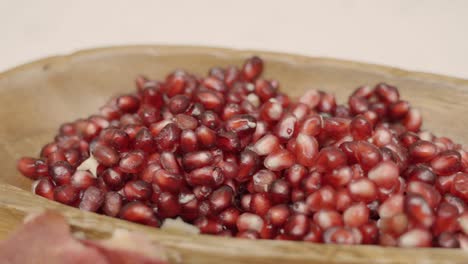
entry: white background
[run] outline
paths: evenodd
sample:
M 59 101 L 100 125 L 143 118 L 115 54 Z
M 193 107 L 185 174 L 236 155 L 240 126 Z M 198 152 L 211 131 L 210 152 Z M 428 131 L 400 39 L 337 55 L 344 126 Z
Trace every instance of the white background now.
M 234 0 L 230 1 L 216 0 L 157 1 L 81 0 L 0 0 L 0 71 L 46 56 L 69 53 L 81 49 L 101 46 L 131 44 L 180 44 L 205 45 L 290 52 L 315 56 L 324 56 L 390 65 L 406 69 L 451 75 L 468 79 L 468 0 L 395 0 L 391 1 L 375 0 L 303 0 L 276 1 L 272 0 Z

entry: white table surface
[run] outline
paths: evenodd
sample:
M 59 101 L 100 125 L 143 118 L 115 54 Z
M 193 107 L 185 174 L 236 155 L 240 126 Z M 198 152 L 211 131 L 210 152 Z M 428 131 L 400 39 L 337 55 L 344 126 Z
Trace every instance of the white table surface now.
M 274 0 L 211 0 L 162 1 L 78 0 L 0 0 L 0 71 L 46 56 L 69 53 L 81 49 L 112 45 L 137 44 L 191 44 L 280 51 L 317 56 L 333 57 L 389 65 L 406 69 L 444 74 L 468 79 L 468 0 L 395 0 L 391 1 L 377 0 L 303 0 L 278 1 Z

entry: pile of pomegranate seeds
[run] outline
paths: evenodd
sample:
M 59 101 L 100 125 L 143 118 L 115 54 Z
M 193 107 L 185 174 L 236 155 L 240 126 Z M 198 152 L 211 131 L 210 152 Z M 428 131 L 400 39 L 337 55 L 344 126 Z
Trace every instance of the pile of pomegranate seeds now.
M 99 114 L 62 125 L 54 141 L 44 146 L 39 159 L 23 158 L 18 161 L 18 169 L 25 176 L 35 180 L 33 191 L 40 196 L 82 209 L 156 227 L 168 218 L 179 218 L 198 227 L 202 233 L 253 239 L 275 239 L 344 244 L 374 244 L 405 247 L 455 247 L 468 248 L 468 213 L 465 209 L 468 201 L 468 151 L 448 138 L 435 136 L 427 131 L 421 131 L 422 118 L 419 111 L 400 98 L 397 88 L 381 83 L 372 88 L 367 86 L 358 88 L 349 98 L 348 105 L 338 105 L 333 94 L 310 89 L 296 103 L 280 91 L 278 82 L 260 78 L 264 65 L 259 57 L 251 57 L 242 67 L 212 68 L 207 77 L 199 77 L 180 70 L 173 72 L 163 81 L 153 81 L 139 76 L 136 81 L 137 92 L 112 99 L 100 109 Z

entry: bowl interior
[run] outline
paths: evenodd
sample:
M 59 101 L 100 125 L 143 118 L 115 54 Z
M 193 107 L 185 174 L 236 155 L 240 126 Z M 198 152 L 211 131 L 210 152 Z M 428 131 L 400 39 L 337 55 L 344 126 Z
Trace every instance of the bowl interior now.
M 408 72 L 390 68 L 328 59 L 310 58 L 285 54 L 192 47 L 137 46 L 94 50 L 81 52 L 68 56 L 50 58 L 17 68 L 0 75 L 0 152 L 0 180 L 26 190 L 30 190 L 30 181 L 19 175 L 15 168 L 17 158 L 27 155 L 37 157 L 41 147 L 52 140 L 60 124 L 95 113 L 99 107 L 111 96 L 134 91 L 134 79 L 139 73 L 159 80 L 176 68 L 182 68 L 203 75 L 213 66 L 240 65 L 245 58 L 254 54 L 260 55 L 266 62 L 265 77 L 280 80 L 281 90 L 294 97 L 300 96 L 305 90 L 313 88 L 322 89 L 335 93 L 339 102 L 344 103 L 351 92 L 358 86 L 365 84 L 373 85 L 382 81 L 399 87 L 402 98 L 409 101 L 415 106 L 421 109 L 424 120 L 424 128 L 432 131 L 437 135 L 446 135 L 461 143 L 468 144 L 468 112 L 467 108 L 468 94 L 468 81 L 459 80 L 445 77 Z

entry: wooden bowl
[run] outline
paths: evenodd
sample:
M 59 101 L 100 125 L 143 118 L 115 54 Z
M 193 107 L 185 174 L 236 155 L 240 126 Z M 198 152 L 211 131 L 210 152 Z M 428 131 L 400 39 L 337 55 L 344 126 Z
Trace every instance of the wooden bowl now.
M 61 123 L 90 115 L 96 111 L 110 96 L 134 90 L 134 79 L 137 74 L 143 74 L 153 78 L 162 78 L 174 68 L 183 68 L 203 75 L 212 66 L 240 65 L 245 58 L 254 54 L 261 56 L 266 62 L 265 77 L 279 79 L 282 90 L 293 96 L 300 96 L 306 89 L 317 88 L 334 92 L 340 102 L 344 102 L 352 90 L 363 84 L 373 84 L 384 81 L 399 87 L 403 98 L 422 110 L 424 126 L 439 135 L 446 135 L 461 143 L 468 144 L 468 81 L 439 75 L 410 72 L 388 67 L 345 61 L 257 51 L 245 51 L 200 47 L 166 46 L 133 46 L 97 49 L 78 52 L 71 55 L 48 58 L 15 68 L 0 75 L 0 220 L 0 237 L 4 237 L 21 220 L 25 213 L 49 208 L 58 210 L 64 214 L 75 229 L 83 231 L 91 237 L 106 237 L 116 226 L 145 232 L 154 240 L 179 253 L 184 263 L 294 263 L 468 263 L 468 255 L 461 250 L 439 249 L 403 249 L 372 246 L 345 246 L 314 244 L 302 242 L 268 241 L 256 241 L 200 235 L 187 236 L 147 227 L 75 209 L 30 194 L 30 181 L 16 173 L 15 164 L 18 157 L 25 155 L 37 156 L 41 146 L 51 141 Z

